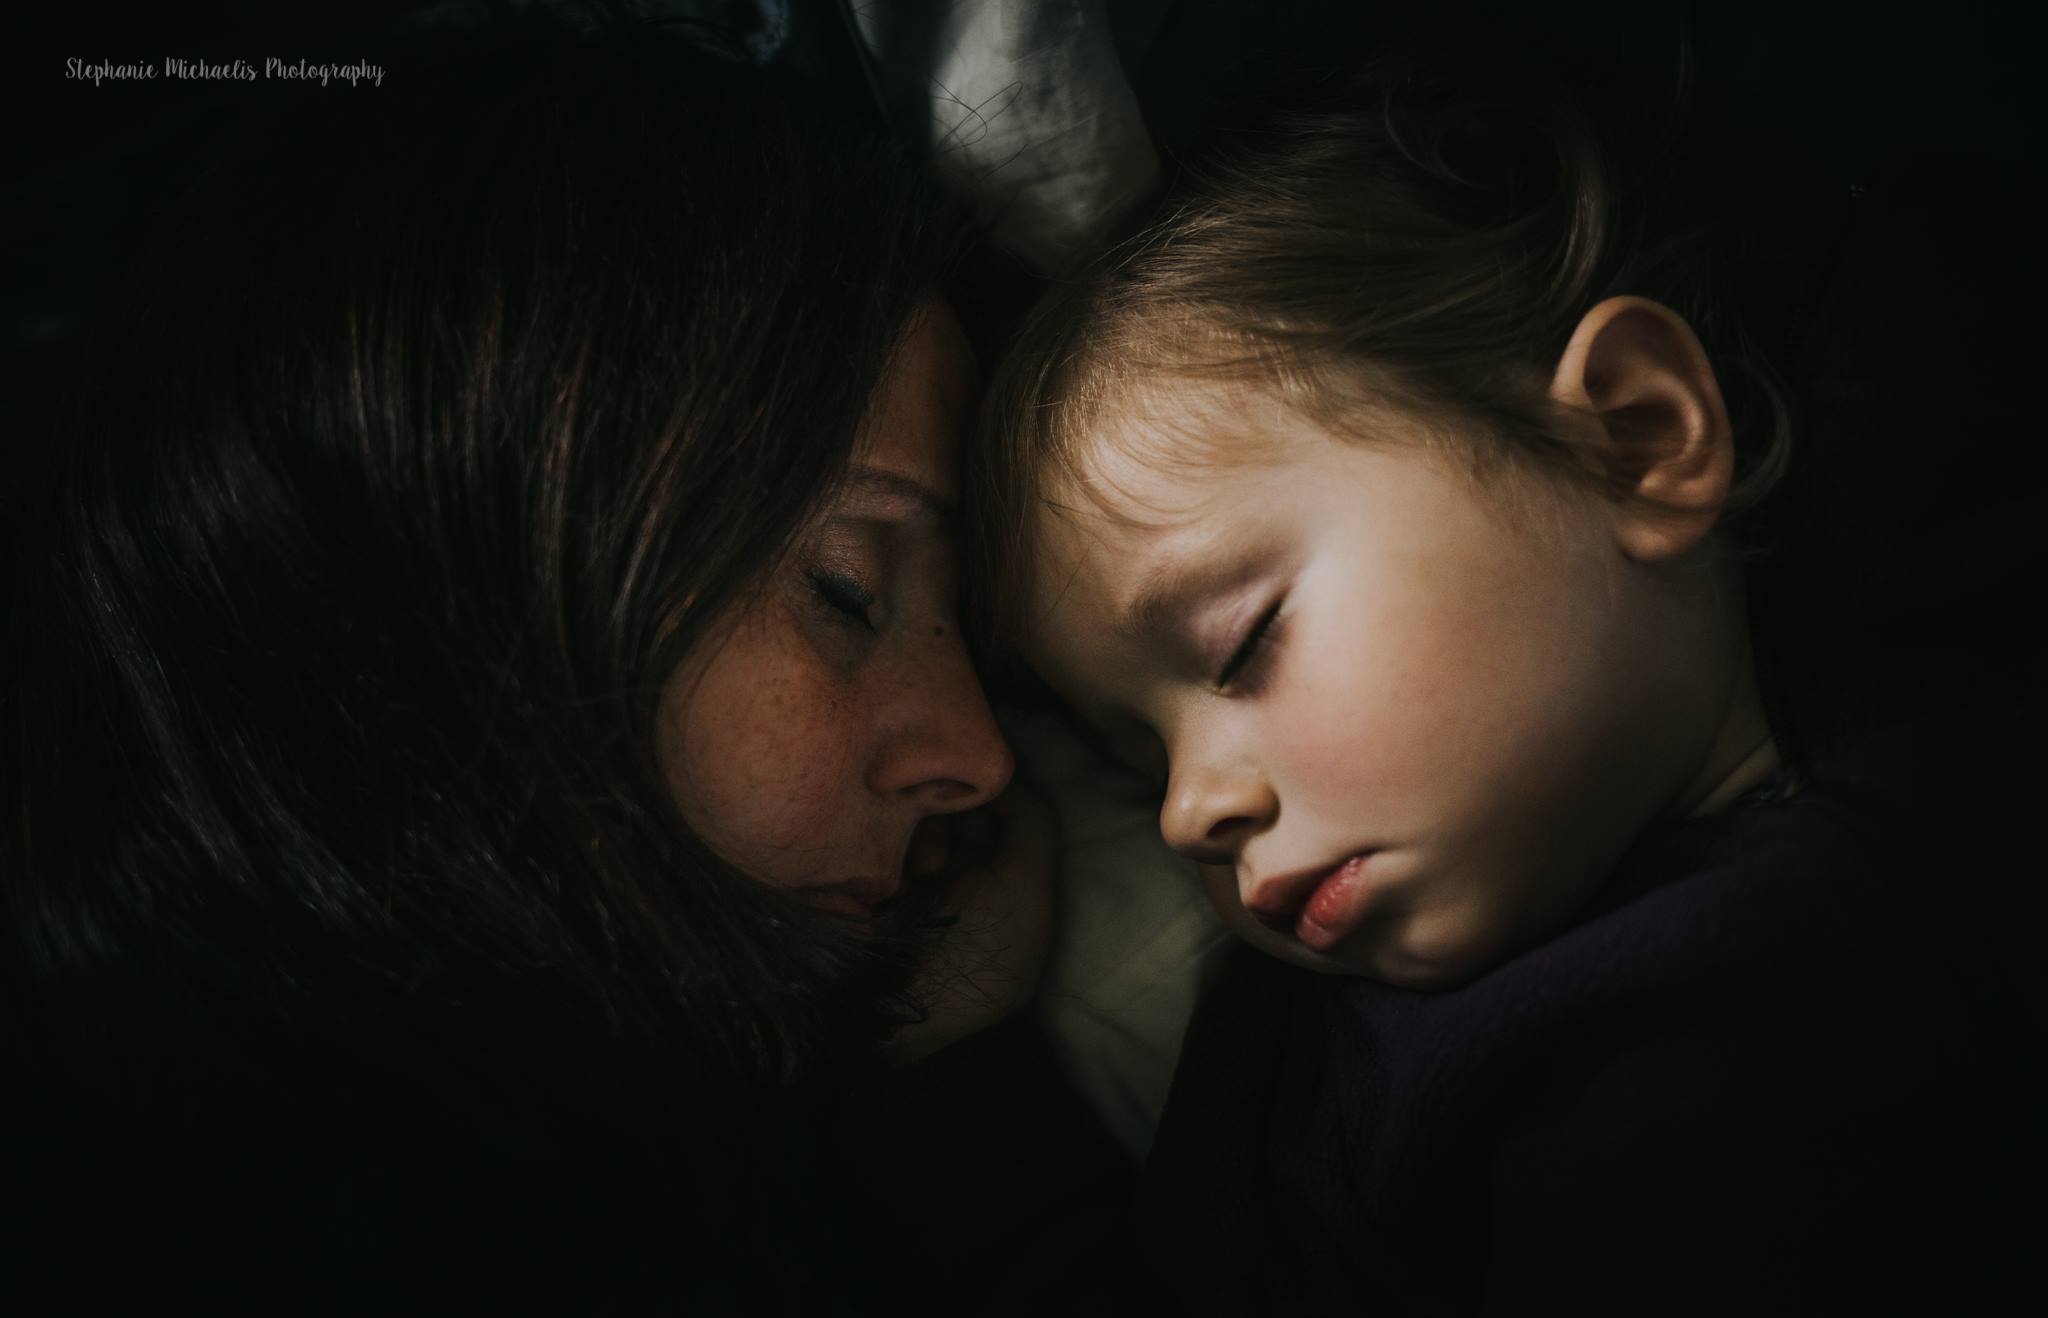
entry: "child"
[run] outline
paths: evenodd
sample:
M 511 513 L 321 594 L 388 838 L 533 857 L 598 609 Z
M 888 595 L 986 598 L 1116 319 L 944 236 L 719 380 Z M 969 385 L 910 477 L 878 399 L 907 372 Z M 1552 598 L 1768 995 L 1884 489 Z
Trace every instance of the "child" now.
M 1590 136 L 1558 99 L 1490 81 L 1483 101 L 1448 80 L 1371 81 L 1362 106 L 1268 133 L 1039 310 L 992 389 L 994 439 L 980 459 L 983 551 L 1010 638 L 1121 756 L 1162 775 L 1161 827 L 1248 942 L 1323 979 L 1252 958 L 1228 967 L 1191 1026 L 1149 1173 L 1161 1262 L 1197 1312 L 1781 1312 L 1991 1286 L 2020 1224 L 1987 1208 L 1994 1192 L 2039 1187 L 2029 1141 L 2039 1023 L 1994 971 L 2005 803 L 2024 799 L 1988 718 L 2001 692 L 1915 688 L 1933 663 L 1842 664 L 1830 701 L 1790 680 L 1883 635 L 1885 590 L 1845 578 L 1820 629 L 1818 600 L 1785 598 L 1854 554 L 1823 514 L 1757 550 L 1756 509 L 1787 464 L 1790 407 L 1716 296 L 1716 253 L 1637 207 L 1603 174 Z M 1821 436 L 1859 415 L 1880 438 L 1884 414 L 1815 406 Z M 1958 320 L 1924 328 L 1954 341 L 1977 328 Z

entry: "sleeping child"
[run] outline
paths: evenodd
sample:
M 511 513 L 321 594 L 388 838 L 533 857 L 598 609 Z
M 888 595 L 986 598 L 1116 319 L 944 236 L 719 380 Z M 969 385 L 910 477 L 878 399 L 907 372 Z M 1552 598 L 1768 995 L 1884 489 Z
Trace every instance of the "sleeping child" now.
M 1885 583 L 1823 577 L 1889 559 L 1844 544 L 1858 517 L 1785 514 L 1795 403 L 1729 313 L 1710 239 L 1618 183 L 1570 102 L 1531 81 L 1379 78 L 1344 107 L 1257 135 L 1040 306 L 996 378 L 975 483 L 1000 632 L 1124 760 L 1157 776 L 1165 841 L 1197 863 L 1217 908 L 1252 947 L 1212 983 L 1188 1035 L 1147 1178 L 1157 1263 L 1197 1313 L 1785 1312 L 1965 1297 L 2012 1266 L 2029 1212 L 1993 1206 L 2012 1190 L 2038 1195 L 2039 1023 L 1995 950 L 2017 778 L 1999 756 L 2033 708 L 1943 683 L 1930 648 L 1884 631 Z M 1815 435 L 1837 446 L 1846 427 L 1870 464 L 1905 415 L 1882 360 L 1839 367 L 1890 402 L 1807 407 Z M 1957 319 L 1923 325 L 1931 365 L 1976 329 Z

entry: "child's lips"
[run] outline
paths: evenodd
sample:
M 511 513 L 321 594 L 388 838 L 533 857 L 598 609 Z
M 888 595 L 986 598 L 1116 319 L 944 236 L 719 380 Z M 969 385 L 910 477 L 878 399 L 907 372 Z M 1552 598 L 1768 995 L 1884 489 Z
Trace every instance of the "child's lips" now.
M 1294 929 L 1297 939 L 1315 951 L 1329 952 L 1356 930 L 1373 904 L 1365 885 L 1365 874 L 1373 852 L 1364 852 L 1347 859 L 1316 886 L 1300 913 Z
M 1280 929 L 1290 928 L 1298 940 L 1315 951 L 1328 952 L 1352 933 L 1363 920 L 1370 904 L 1363 879 L 1374 850 L 1355 853 L 1333 866 L 1260 881 L 1245 899 L 1245 909 L 1263 922 Z

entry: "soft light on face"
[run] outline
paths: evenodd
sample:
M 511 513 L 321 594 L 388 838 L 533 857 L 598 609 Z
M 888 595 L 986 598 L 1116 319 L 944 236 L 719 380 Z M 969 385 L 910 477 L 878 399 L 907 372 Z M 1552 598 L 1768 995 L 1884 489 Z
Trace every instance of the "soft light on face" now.
M 714 850 L 762 881 L 803 891 L 818 904 L 857 915 L 945 861 L 945 838 L 936 821 L 991 800 L 1007 784 L 1012 766 L 962 642 L 956 616 L 958 586 L 953 517 L 961 427 L 973 388 L 972 358 L 950 309 L 933 305 L 913 325 L 879 387 L 843 489 L 807 532 L 787 564 L 666 684 L 659 713 L 663 763 L 687 822 Z
M 1257 945 L 1298 964 L 1422 987 L 1461 982 L 1544 936 L 1580 903 L 1640 829 L 1683 790 L 1707 731 L 1673 656 L 1687 629 L 1651 573 L 1623 558 L 1595 504 L 1536 532 L 1401 421 L 1371 446 L 1336 439 L 1262 396 L 1189 387 L 1176 392 L 1170 421 L 1119 416 L 1039 517 L 1030 649 L 1040 670 L 1133 759 L 1168 771 L 1160 826 L 1169 844 L 1197 861 L 1223 915 Z M 1230 454 L 1226 461 L 1172 461 L 1173 451 Z

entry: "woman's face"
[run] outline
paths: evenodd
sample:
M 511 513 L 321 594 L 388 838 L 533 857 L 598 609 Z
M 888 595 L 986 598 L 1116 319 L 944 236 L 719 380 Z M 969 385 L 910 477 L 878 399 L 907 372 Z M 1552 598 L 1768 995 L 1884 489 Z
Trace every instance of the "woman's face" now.
M 935 303 L 917 317 L 876 391 L 847 478 L 784 564 L 670 679 L 661 697 L 659 734 L 664 767 L 687 822 L 714 850 L 762 881 L 801 891 L 820 905 L 856 915 L 944 863 L 948 846 L 943 817 L 986 803 L 1006 786 L 1013 766 L 965 650 L 956 617 L 958 587 L 954 524 L 959 436 L 973 389 L 972 358 L 951 309 Z

